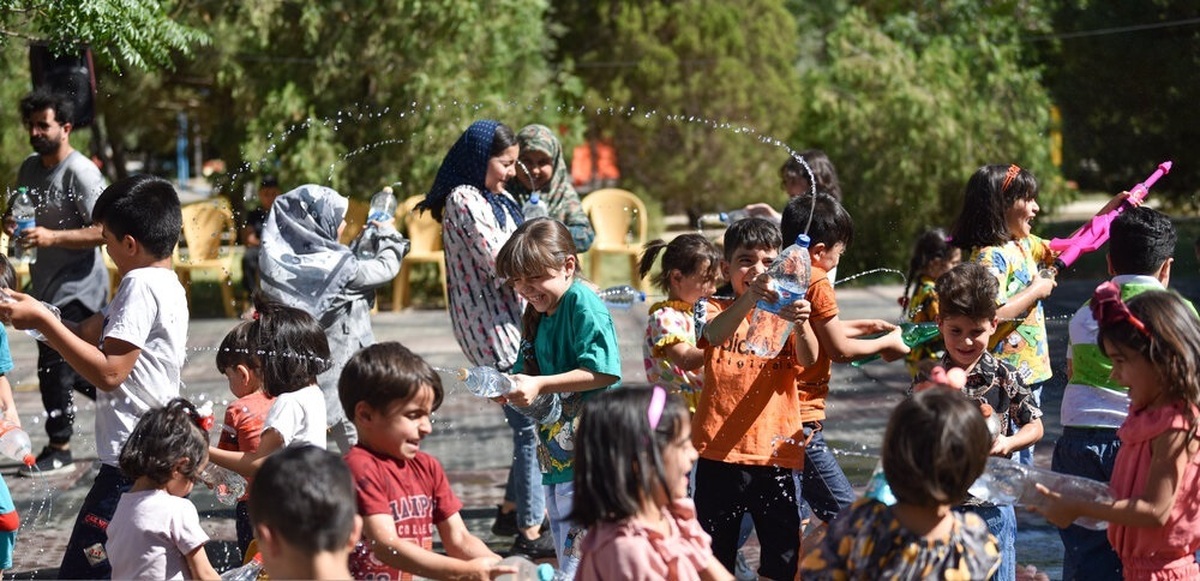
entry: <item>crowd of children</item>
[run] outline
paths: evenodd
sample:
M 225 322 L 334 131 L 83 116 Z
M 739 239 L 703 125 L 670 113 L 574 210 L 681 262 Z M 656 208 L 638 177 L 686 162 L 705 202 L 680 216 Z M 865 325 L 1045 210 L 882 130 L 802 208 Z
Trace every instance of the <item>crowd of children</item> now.
M 514 223 L 494 258 L 495 275 L 524 305 L 510 391 L 496 399 L 518 414 L 549 398 L 562 413 L 536 425 L 545 506 L 559 574 L 584 579 L 730 579 L 751 524 L 762 550 L 757 573 L 766 578 L 1016 578 L 1014 506 L 989 502 L 967 493 L 991 456 L 1015 457 L 1043 437 L 1038 388 L 1051 374 L 1043 301 L 1056 287 L 1049 243 L 1030 233 L 1039 193 L 1033 175 L 1016 165 L 983 166 L 967 183 L 964 206 L 949 235 L 937 228 L 921 235 L 909 270 L 914 292 L 904 305 L 908 321 L 938 325 L 941 341 L 911 353 L 898 325 L 882 320 L 842 320 L 830 276 L 854 238 L 853 220 L 831 191 L 793 196 L 777 221 L 750 216 L 728 226 L 720 248 L 699 233 L 648 243 L 639 268 L 667 297 L 651 306 L 643 344 L 648 387 L 617 386 L 642 380 L 623 376 L 612 318 L 592 286 L 578 276 L 577 233 L 552 218 L 521 219 L 502 187 L 496 215 Z M 252 539 L 269 574 L 281 578 L 489 578 L 516 571 L 465 526 L 460 502 L 438 460 L 421 449 L 444 397 L 442 379 L 425 360 L 400 343 L 366 341 L 351 351 L 332 351 L 325 306 L 258 294 L 252 317 L 228 331 L 215 362 L 233 394 L 217 446 L 209 446 L 197 410 L 178 395 L 188 321 L 182 287 L 168 267 L 181 225 L 178 195 L 164 179 L 141 176 L 119 181 L 101 193 L 93 213 L 123 280 L 111 304 L 94 318 L 68 326 L 30 296 L 4 289 L 0 318 L 17 328 L 34 329 L 98 390 L 96 433 L 101 468 L 76 520 L 59 573 L 64 578 L 214 578 L 196 508 L 186 497 L 209 462 L 244 475 L 251 487 L 235 509 L 239 550 L 249 552 Z M 1108 264 L 1113 276 L 1071 320 L 1068 374 L 1053 470 L 1110 482 L 1113 501 L 1083 501 L 1043 488 L 1037 510 L 1063 529 L 1064 575 L 1071 579 L 1200 577 L 1194 555 L 1200 544 L 1200 320 L 1191 304 L 1166 290 L 1176 237 L 1169 218 L 1149 208 L 1133 207 L 1113 222 Z M 832 364 L 876 355 L 890 361 L 909 355 L 914 387 L 888 421 L 880 464 L 896 500 L 859 499 L 824 438 Z M 346 251 L 333 243 L 345 198 L 311 188 L 283 195 L 274 213 L 295 196 L 296 218 L 321 225 L 319 268 L 301 290 L 287 274 L 264 271 L 264 280 L 288 281 L 300 298 L 330 302 L 377 284 L 369 270 L 395 271 L 404 241 L 393 236 L 374 258 L 345 263 Z M 766 272 L 782 249 L 807 234 L 811 273 L 802 297 L 782 294 Z M 760 357 L 747 349 L 751 315 L 759 301 L 784 302 L 777 315 L 791 323 L 778 356 Z M 10 564 L 16 516 L 0 480 L 0 567 Z M 12 366 L 0 332 L 0 401 L 6 421 L 19 422 L 4 373 Z M 811 518 L 828 524 L 824 540 L 802 546 L 802 533 Z M 1068 525 L 1080 516 L 1109 521 L 1107 534 Z M 332 424 L 346 424 L 332 437 L 346 448 L 343 459 L 325 449 Z M 511 145 L 485 159 L 498 164 L 512 156 Z M 719 278 L 729 283 L 730 297 L 715 292 Z M 336 368 L 336 387 L 318 380 Z

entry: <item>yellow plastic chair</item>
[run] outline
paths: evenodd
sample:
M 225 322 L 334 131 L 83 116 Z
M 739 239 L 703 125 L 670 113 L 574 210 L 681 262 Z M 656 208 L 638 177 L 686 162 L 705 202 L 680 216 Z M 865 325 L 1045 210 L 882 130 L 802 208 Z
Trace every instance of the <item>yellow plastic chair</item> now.
M 227 200 L 222 197 L 182 206 L 182 245 L 177 245 L 173 259 L 174 269 L 186 291 L 189 309 L 191 305 L 191 274 L 196 271 L 211 271 L 216 273 L 225 315 L 232 318 L 237 316 L 231 277 L 234 255 L 233 250 L 238 238 L 232 212 Z
M 441 224 L 435 220 L 429 212 L 413 212 L 414 208 L 425 196 L 417 195 L 405 199 L 398 209 L 396 215 L 396 224 L 406 235 L 410 242 L 410 250 L 402 261 L 400 270 L 393 283 L 392 302 L 392 311 L 398 311 L 411 305 L 411 291 L 410 286 L 411 270 L 414 264 L 435 264 L 438 269 L 444 304 L 448 305 L 445 258 L 444 254 Z
M 638 274 L 638 261 L 647 237 L 648 221 L 644 203 L 634 194 L 623 189 L 607 188 L 594 191 L 582 198 L 582 207 L 588 215 L 596 234 L 594 241 L 588 252 L 590 267 L 589 277 L 598 285 L 602 255 L 607 254 L 628 256 L 631 284 L 645 291 L 645 283 Z

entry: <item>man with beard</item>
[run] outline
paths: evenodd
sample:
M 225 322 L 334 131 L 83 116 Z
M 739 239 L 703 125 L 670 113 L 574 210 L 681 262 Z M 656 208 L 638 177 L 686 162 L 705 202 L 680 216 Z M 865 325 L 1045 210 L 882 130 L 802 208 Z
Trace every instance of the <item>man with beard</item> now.
M 15 222 L 6 213 L 5 230 L 25 248 L 37 248 L 37 259 L 30 264 L 31 295 L 58 308 L 64 321 L 78 322 L 99 311 L 105 303 L 109 287 L 109 276 L 98 247 L 103 242 L 101 229 L 91 222 L 92 207 L 106 185 L 101 172 L 90 159 L 73 149 L 68 139 L 74 119 L 74 105 L 67 97 L 36 89 L 20 101 L 20 113 L 35 153 L 26 158 L 19 169 L 17 186 L 25 186 L 37 205 L 36 226 L 15 234 Z M 50 442 L 37 457 L 35 467 L 22 467 L 21 474 L 27 476 L 39 470 L 43 475 L 69 472 L 74 469 L 70 446 L 74 416 L 73 390 L 95 399 L 95 388 L 72 369 L 55 350 L 39 342 L 38 379 L 46 416 L 45 423 Z M 10 190 L 9 205 L 14 194 Z

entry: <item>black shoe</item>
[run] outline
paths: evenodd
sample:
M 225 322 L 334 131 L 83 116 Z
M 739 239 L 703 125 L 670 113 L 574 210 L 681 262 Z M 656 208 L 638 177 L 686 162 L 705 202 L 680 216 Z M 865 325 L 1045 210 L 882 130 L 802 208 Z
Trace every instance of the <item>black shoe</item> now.
M 509 552 L 509 556 L 516 555 L 520 555 L 532 560 L 550 558 L 556 556 L 556 551 L 551 534 L 542 534 L 536 539 L 528 539 L 522 535 L 518 534 Z
M 515 510 L 504 513 L 499 505 L 497 515 L 491 527 L 491 531 L 495 536 L 502 537 L 509 537 L 518 535 L 519 531 L 516 520 L 516 512 Z
M 37 455 L 35 463 L 31 466 L 21 466 L 17 472 L 22 476 L 30 477 L 38 474 L 49 476 L 68 473 L 74 470 L 74 464 L 70 449 L 59 449 L 47 446 Z

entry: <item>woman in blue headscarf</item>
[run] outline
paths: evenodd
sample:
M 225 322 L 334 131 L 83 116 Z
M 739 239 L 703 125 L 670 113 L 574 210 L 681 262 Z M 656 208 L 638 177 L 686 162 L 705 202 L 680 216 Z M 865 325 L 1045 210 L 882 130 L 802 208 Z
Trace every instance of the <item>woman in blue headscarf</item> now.
M 475 365 L 487 365 L 508 372 L 518 356 L 521 337 L 520 324 L 524 304 L 512 288 L 496 277 L 495 256 L 523 220 L 520 207 L 504 186 L 514 175 L 519 149 L 513 130 L 497 121 L 483 120 L 471 124 L 446 155 L 431 189 L 417 208 L 430 211 L 442 224 L 447 270 L 449 309 L 454 334 L 467 359 Z M 505 415 L 513 432 L 514 459 L 501 512 L 492 529 L 496 535 L 516 535 L 513 551 L 535 558 L 555 555 L 549 535 L 538 537 L 545 510 L 537 452 L 536 426 L 529 418 L 504 405 Z M 502 510 L 514 506 L 515 514 Z

